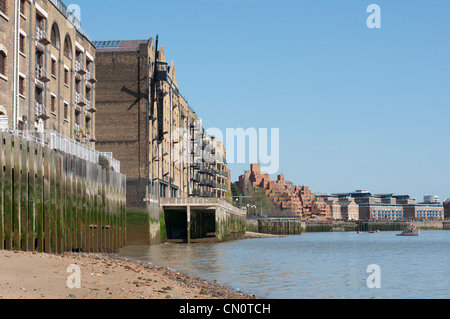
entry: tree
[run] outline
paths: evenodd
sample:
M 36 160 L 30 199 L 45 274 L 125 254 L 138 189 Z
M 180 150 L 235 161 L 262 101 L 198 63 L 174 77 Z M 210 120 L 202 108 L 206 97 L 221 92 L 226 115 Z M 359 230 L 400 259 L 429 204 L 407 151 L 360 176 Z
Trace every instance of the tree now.
M 236 198 L 241 196 L 241 192 L 239 188 L 236 184 L 237 183 L 231 183 L 231 190 L 233 198 Z

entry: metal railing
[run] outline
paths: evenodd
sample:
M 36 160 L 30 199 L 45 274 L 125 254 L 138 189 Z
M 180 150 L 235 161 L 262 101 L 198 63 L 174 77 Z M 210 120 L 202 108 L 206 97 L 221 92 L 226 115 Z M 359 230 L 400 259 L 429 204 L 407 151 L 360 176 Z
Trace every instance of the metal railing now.
M 86 75 L 85 73 L 86 81 L 91 81 L 89 80 L 93 79 L 92 72 L 88 70 L 86 70 Z
M 79 73 L 84 73 L 87 71 L 85 71 L 83 63 L 77 60 L 75 62 L 75 71 Z
M 68 20 L 75 26 L 75 28 L 91 42 L 93 42 L 91 38 L 85 30 L 81 27 L 81 23 L 80 19 L 76 17 L 75 13 L 74 13 L 60 0 L 50 0 L 50 1 L 66 18 Z
M 46 79 L 47 77 L 47 73 L 45 68 L 37 63 L 35 63 L 36 74 L 36 78 L 40 80 L 42 79 Z
M 41 144 L 46 147 L 60 151 L 80 158 L 87 161 L 97 164 L 99 164 L 100 155 L 108 158 L 111 168 L 116 172 L 120 173 L 120 162 L 112 157 L 112 153 L 103 153 L 89 147 L 51 130 L 37 131 L 20 131 L 16 130 L 14 131 L 10 131 L 11 134 L 18 136 L 30 141 Z
M 38 117 L 44 114 L 45 114 L 45 109 L 42 103 L 40 103 L 36 101 L 35 102 L 35 115 Z
M 81 105 L 81 106 L 86 104 L 86 103 L 83 99 L 81 93 L 75 91 L 74 100 L 75 100 L 75 104 L 80 105 Z
M 0 115 L 0 131 L 7 131 L 9 130 L 8 121 L 8 116 L 4 115 Z
M 42 39 L 46 39 L 46 33 L 37 23 L 36 25 L 36 39 L 37 41 L 41 41 Z

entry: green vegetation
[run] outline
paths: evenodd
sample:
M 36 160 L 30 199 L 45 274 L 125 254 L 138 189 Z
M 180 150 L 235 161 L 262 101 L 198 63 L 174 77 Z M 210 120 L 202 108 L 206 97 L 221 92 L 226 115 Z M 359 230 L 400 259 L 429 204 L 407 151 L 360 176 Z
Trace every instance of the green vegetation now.
M 239 188 L 236 184 L 237 183 L 231 183 L 231 192 L 233 197 L 236 198 L 241 196 L 241 192 Z
M 225 196 L 226 200 L 227 200 L 231 203 L 233 203 L 233 194 L 232 189 L 228 188 Z M 228 180 L 226 180 L 226 185 L 228 185 Z M 230 184 L 232 185 L 235 183 Z
M 109 159 L 104 156 L 100 155 L 99 158 L 99 164 L 103 169 L 110 170 L 110 164 Z
M 239 201 L 242 207 L 248 207 L 248 214 L 251 215 L 275 217 L 276 216 L 291 216 L 291 211 L 282 210 L 273 202 L 271 198 L 266 195 L 265 189 L 261 188 L 251 189 L 253 188 L 249 188 L 243 193 L 244 198 Z
M 127 225 L 133 225 L 142 226 L 149 225 L 150 223 L 150 217 L 148 213 L 143 211 L 128 209 L 127 209 L 126 213 L 126 217 Z
M 160 230 L 161 242 L 166 242 L 167 240 L 167 231 L 166 227 L 165 220 L 164 210 L 160 210 L 159 215 Z

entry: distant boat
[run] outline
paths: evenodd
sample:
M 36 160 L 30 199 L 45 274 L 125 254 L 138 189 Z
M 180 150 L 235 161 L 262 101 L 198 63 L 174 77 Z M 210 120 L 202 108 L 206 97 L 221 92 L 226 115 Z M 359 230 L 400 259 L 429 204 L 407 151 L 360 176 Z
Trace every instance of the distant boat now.
M 420 230 L 413 226 L 410 227 L 402 232 L 403 233 L 396 235 L 399 236 L 419 236 L 420 234 Z

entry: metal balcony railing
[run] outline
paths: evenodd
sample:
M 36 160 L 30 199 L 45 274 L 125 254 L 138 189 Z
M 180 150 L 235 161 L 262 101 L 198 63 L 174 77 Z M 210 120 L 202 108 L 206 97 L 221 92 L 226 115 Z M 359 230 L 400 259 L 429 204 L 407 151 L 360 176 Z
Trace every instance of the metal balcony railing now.
M 85 71 L 84 66 L 81 61 L 75 60 L 75 71 L 78 73 L 82 75 L 86 73 L 86 69 Z
M 35 116 L 40 119 L 45 120 L 49 119 L 49 117 L 47 114 L 45 106 L 37 101 L 35 101 Z
M 50 41 L 48 40 L 47 33 L 42 29 L 40 25 L 36 24 L 36 40 L 40 43 L 44 45 L 46 45 L 50 44 Z
M 9 130 L 8 120 L 8 116 L 6 115 L 0 115 L 0 131 L 5 131 Z
M 87 98 L 85 102 L 86 104 L 86 110 L 90 112 L 93 110 L 93 105 L 92 101 L 91 101 L 88 99 Z
M 93 84 L 97 82 L 97 81 L 94 77 L 92 72 L 90 70 L 86 70 L 86 79 L 89 83 Z
M 79 105 L 80 106 L 85 106 L 86 104 L 86 103 L 82 97 L 80 93 L 75 91 L 75 104 Z
M 84 144 L 80 143 L 51 130 L 45 130 L 40 132 L 36 131 L 10 131 L 11 134 L 15 135 L 42 145 L 80 158 L 98 165 L 100 156 L 107 157 L 113 170 L 116 172 L 120 173 L 120 161 L 113 158 L 111 153 L 105 153 L 99 152 L 94 149 L 89 147 Z
M 80 20 L 71 9 L 66 6 L 61 0 L 49 0 L 75 27 L 76 29 L 90 41 L 92 42 L 91 38 L 88 34 L 81 26 L 81 22 Z
M 43 82 L 49 82 L 50 80 L 47 75 L 47 73 L 44 67 L 37 63 L 35 63 L 36 77 L 39 80 Z

